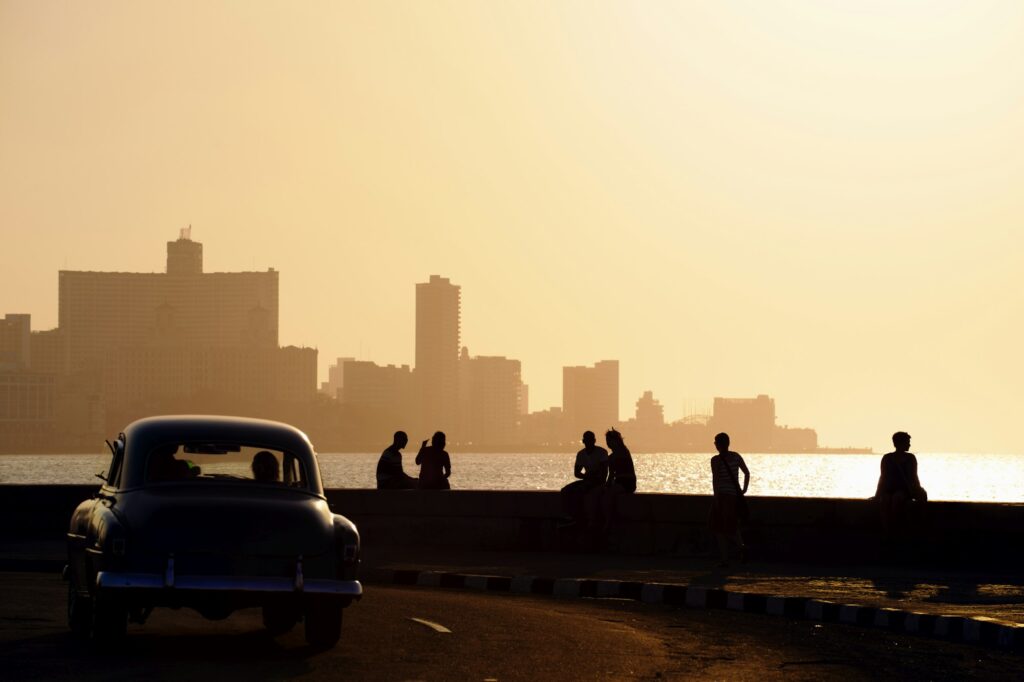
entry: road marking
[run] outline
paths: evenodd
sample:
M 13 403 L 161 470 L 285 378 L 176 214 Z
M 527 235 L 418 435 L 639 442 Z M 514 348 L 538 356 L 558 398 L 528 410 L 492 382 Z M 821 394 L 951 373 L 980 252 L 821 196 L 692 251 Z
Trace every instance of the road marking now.
M 442 625 L 425 619 L 410 617 L 409 620 L 426 626 L 434 630 L 439 633 L 450 634 L 453 632 Z

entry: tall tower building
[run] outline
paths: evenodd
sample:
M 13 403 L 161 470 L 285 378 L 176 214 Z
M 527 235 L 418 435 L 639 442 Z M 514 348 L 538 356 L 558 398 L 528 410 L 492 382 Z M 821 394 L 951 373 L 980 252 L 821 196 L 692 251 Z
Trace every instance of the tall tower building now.
M 563 367 L 563 410 L 566 426 L 572 430 L 571 436 L 578 437 L 585 429 L 599 433 L 618 424 L 619 418 L 618 400 L 619 396 L 619 364 L 617 360 L 598 361 L 593 367 L 579 366 Z
M 203 271 L 203 251 L 202 244 L 191 240 L 190 235 L 191 231 L 191 227 L 181 229 L 178 240 L 171 242 L 167 242 L 167 260 L 166 271 L 168 275 L 200 275 Z
M 445 431 L 451 440 L 458 423 L 459 403 L 459 372 L 461 287 L 438 275 L 431 275 L 428 283 L 416 283 L 416 355 L 415 374 L 419 389 L 421 422 L 424 429 Z

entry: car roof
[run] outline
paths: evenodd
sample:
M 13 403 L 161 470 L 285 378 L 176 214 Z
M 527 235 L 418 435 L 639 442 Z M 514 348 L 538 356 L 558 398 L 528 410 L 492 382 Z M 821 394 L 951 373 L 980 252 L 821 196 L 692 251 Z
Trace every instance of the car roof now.
M 244 441 L 264 444 L 268 446 L 278 445 L 282 448 L 295 451 L 312 450 L 312 445 L 304 432 L 288 424 L 270 420 L 242 417 L 211 415 L 167 415 L 143 418 L 131 423 L 125 430 L 129 444 L 134 439 L 153 441 L 169 438 L 182 442 L 189 441 L 202 441 L 221 442 Z
M 134 421 L 125 428 L 126 446 L 123 482 L 127 488 L 141 485 L 144 466 L 143 458 L 157 445 L 171 441 L 179 443 L 237 443 L 290 452 L 305 463 L 309 480 L 314 490 L 319 493 L 322 489 L 313 446 L 304 432 L 293 426 L 277 421 L 243 417 L 211 415 L 166 415 L 145 418 Z

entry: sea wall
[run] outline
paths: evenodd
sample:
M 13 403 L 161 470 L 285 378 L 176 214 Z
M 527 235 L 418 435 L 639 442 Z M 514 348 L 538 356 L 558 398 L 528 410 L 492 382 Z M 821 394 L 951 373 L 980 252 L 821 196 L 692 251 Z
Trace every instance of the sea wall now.
M 601 544 L 608 551 L 635 554 L 670 554 L 684 556 L 711 554 L 715 540 L 706 528 L 711 497 L 646 493 L 622 497 L 619 506 L 619 519 L 605 538 L 587 537 L 572 528 L 560 528 L 560 500 L 557 492 L 467 491 L 385 491 L 335 488 L 326 493 L 332 508 L 357 523 L 365 546 L 418 546 L 444 548 L 537 551 L 569 551 Z M 766 560 L 824 563 L 871 563 L 879 558 L 881 532 L 876 504 L 867 500 L 807 498 L 750 498 L 751 519 L 745 534 L 754 556 Z M 889 553 L 934 565 L 981 566 L 1003 571 L 1019 571 L 1024 562 L 1024 504 L 930 502 L 914 512 L 908 533 L 887 548 Z M 5 540 L 61 540 L 73 507 L 96 492 L 96 486 L 0 485 L 0 508 L 6 521 Z

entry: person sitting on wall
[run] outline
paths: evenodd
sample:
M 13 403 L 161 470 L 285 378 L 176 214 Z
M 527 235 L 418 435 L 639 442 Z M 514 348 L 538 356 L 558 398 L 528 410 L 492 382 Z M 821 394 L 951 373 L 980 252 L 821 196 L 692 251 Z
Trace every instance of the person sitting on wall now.
M 880 475 L 874 498 L 879 502 L 884 532 L 888 533 L 898 528 L 905 522 L 908 505 L 912 502 L 927 502 L 927 493 L 920 483 L 918 476 L 918 467 L 915 455 L 910 452 L 911 437 L 908 433 L 900 431 L 893 434 L 892 439 L 895 450 L 882 456 L 880 467 Z
M 608 461 L 609 471 L 608 481 L 604 489 L 603 502 L 604 521 L 606 528 L 610 528 L 616 516 L 618 499 L 620 495 L 633 494 L 637 487 L 637 482 L 633 460 L 620 432 L 613 428 L 606 431 L 605 438 L 610 452 Z
M 415 459 L 415 463 L 420 465 L 419 484 L 419 489 L 450 489 L 449 478 L 451 474 L 451 464 L 449 454 L 445 451 L 446 437 L 443 432 L 437 431 L 432 437 L 430 446 L 425 439 Z
M 263 450 L 254 455 L 251 465 L 254 480 L 261 482 L 278 482 L 280 479 L 279 464 L 277 458 L 269 451 Z
M 568 484 L 560 490 L 562 508 L 568 522 L 579 524 L 585 520 L 593 520 L 597 515 L 598 498 L 602 487 L 607 481 L 609 469 L 609 457 L 607 451 L 596 444 L 596 435 L 590 430 L 583 432 L 582 438 L 583 448 L 577 452 L 574 467 L 574 475 L 577 480 Z
M 412 489 L 416 487 L 418 481 L 404 472 L 401 451 L 408 443 L 408 435 L 403 431 L 395 431 L 392 444 L 383 451 L 377 463 L 376 473 L 377 489 Z

